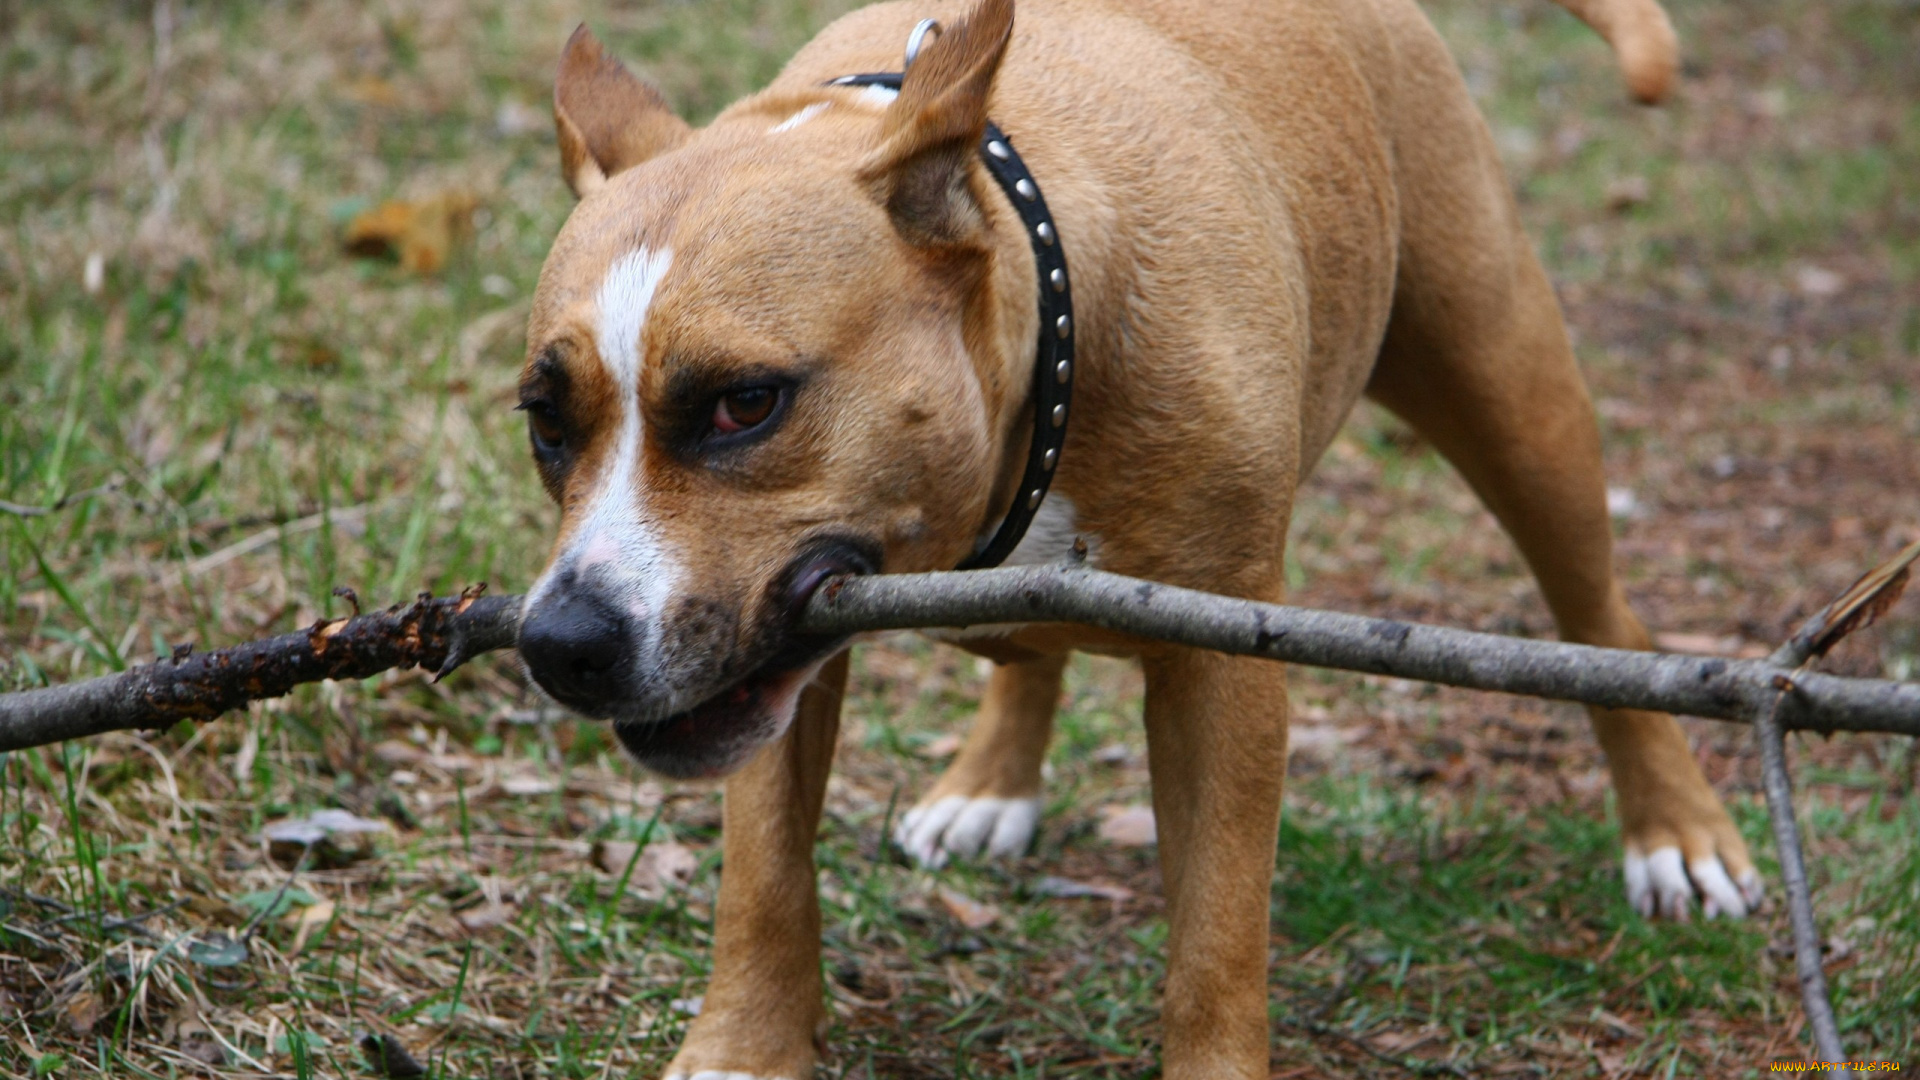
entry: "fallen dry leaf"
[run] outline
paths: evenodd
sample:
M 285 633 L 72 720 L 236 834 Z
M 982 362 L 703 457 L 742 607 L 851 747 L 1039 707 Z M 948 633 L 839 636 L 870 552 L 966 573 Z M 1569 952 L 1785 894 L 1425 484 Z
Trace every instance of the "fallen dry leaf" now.
M 277 820 L 262 827 L 262 838 L 267 841 L 269 855 L 278 865 L 295 866 L 308 857 L 309 865 L 320 868 L 336 868 L 371 856 L 373 852 L 369 834 L 386 831 L 388 827 L 384 821 L 363 818 L 343 809 L 331 808 L 317 811 L 304 817 Z
M 1726 650 L 1726 642 L 1716 634 L 1689 634 L 1680 630 L 1660 630 L 1653 635 L 1653 645 L 1671 653 L 1692 653 L 1696 655 L 1718 655 Z
M 403 269 L 420 274 L 434 274 L 444 267 L 455 245 L 470 235 L 472 215 L 479 199 L 467 192 L 449 191 L 418 202 L 391 200 L 353 218 L 348 225 L 342 242 L 349 253 L 365 257 L 396 256 Z
M 513 905 L 491 902 L 486 903 L 455 913 L 456 920 L 470 933 L 477 933 L 503 925 L 511 921 L 517 913 L 517 908 Z
M 503 792 L 509 795 L 522 797 L 549 794 L 559 790 L 559 784 L 552 780 L 528 775 L 514 775 L 500 780 L 500 787 Z
M 1606 208 L 1611 212 L 1620 213 L 1648 202 L 1651 197 L 1651 186 L 1646 176 L 1630 175 L 1617 178 L 1607 184 L 1604 197 Z
M 331 808 L 316 811 L 302 818 L 279 819 L 263 827 L 262 836 L 271 843 L 314 844 L 335 835 L 368 833 L 385 831 L 388 827 L 385 822 L 361 817 L 343 809 Z
M 1652 636 L 1655 647 L 1663 651 L 1696 655 L 1705 655 L 1752 659 L 1767 656 L 1771 651 L 1767 646 L 1746 640 L 1738 634 L 1721 636 L 1682 632 L 1657 632 Z
M 944 907 L 961 925 L 970 930 L 979 930 L 991 925 L 1000 917 L 1001 911 L 995 906 L 978 902 L 946 887 L 938 889 L 938 897 Z
M 332 919 L 336 910 L 333 901 L 323 898 L 315 903 L 288 913 L 282 920 L 283 924 L 295 930 L 295 938 L 291 950 L 293 954 L 299 954 L 313 933 L 325 927 Z
M 83 989 L 61 1004 L 61 1016 L 67 1027 L 75 1034 L 81 1036 L 89 1035 L 101 1018 L 105 1010 L 100 996 L 90 989 Z
M 927 743 L 918 750 L 919 755 L 930 760 L 937 760 L 947 758 L 958 752 L 962 744 L 960 736 L 950 733 L 939 736 Z
M 1045 876 L 1032 883 L 1031 890 L 1035 895 L 1052 898 L 1095 898 L 1108 900 L 1117 904 L 1131 899 L 1134 895 L 1132 890 L 1119 885 L 1096 882 L 1084 882 L 1057 876 Z
M 1104 819 L 1097 829 L 1100 838 L 1117 846 L 1141 847 L 1154 845 L 1157 841 L 1157 827 L 1152 807 L 1144 805 L 1102 807 Z
M 236 927 L 245 925 L 251 917 L 250 912 L 222 899 L 191 893 L 186 899 L 186 909 L 221 926 Z
M 209 1066 L 218 1067 L 226 1064 L 226 1053 L 210 1029 L 196 1021 L 192 1026 L 182 1025 L 176 1045 L 185 1056 Z
M 340 87 L 339 93 L 342 98 L 359 104 L 390 108 L 401 104 L 401 95 L 398 89 L 391 81 L 372 74 L 363 75 Z
M 1846 279 L 1840 274 L 1822 267 L 1811 265 L 1801 266 L 1796 275 L 1796 283 L 1802 294 L 1815 299 L 1826 299 L 1840 294 L 1846 287 Z
M 376 744 L 371 751 L 372 756 L 381 763 L 391 765 L 414 765 L 423 761 L 427 756 L 426 751 L 407 742 L 396 739 L 387 739 Z
M 650 843 L 640 853 L 627 883 L 628 891 L 645 899 L 659 899 L 669 891 L 683 888 L 690 882 L 698 864 L 698 857 L 691 849 L 673 842 Z M 599 841 L 594 844 L 591 857 L 595 866 L 607 873 L 617 876 L 625 872 L 630 861 L 634 860 L 635 844 L 627 841 Z
M 226 1054 L 210 1029 L 201 1019 L 191 1004 L 182 1003 L 168 1016 L 162 1027 L 162 1039 L 173 1044 L 186 1056 L 203 1064 L 216 1067 L 226 1064 Z

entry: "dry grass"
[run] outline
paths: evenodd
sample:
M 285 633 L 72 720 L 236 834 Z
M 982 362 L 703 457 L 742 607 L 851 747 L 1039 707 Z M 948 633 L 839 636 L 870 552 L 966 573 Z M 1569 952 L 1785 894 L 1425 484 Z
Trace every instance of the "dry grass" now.
M 98 673 L 181 641 L 230 642 L 337 612 L 336 584 L 384 601 L 479 580 L 523 589 L 553 526 L 509 409 L 528 291 L 568 204 L 542 114 L 553 56 L 579 13 L 560 4 L 391 0 L 360 4 L 0 3 L 0 501 L 41 506 L 109 484 L 55 514 L 0 518 L 0 688 Z M 411 674 L 319 687 L 200 728 L 0 757 L 0 1075 L 367 1075 L 356 1040 L 385 1031 L 439 1076 L 594 1077 L 659 1070 L 702 989 L 718 854 L 718 794 L 639 778 L 598 728 L 551 715 L 497 659 L 436 687 Z M 1655 113 L 1624 106 L 1604 48 L 1544 2 L 1448 0 L 1430 5 L 1491 119 L 1574 326 L 1608 440 L 1623 569 L 1648 621 L 1730 652 L 1766 643 L 1920 528 L 1920 68 L 1920 15 L 1909 1 L 1680 6 L 1691 66 L 1678 103 Z M 1777 907 L 1747 926 L 1647 927 L 1619 899 L 1604 771 L 1581 719 L 1561 707 L 1302 671 L 1273 942 L 1274 1076 L 1393 1076 L 1451 1065 L 1470 1075 L 1743 1075 L 1800 1047 L 1784 917 Z M 973 659 L 901 635 L 862 647 L 820 847 L 836 1076 L 1131 1075 L 1152 1070 L 1163 925 L 1151 852 L 1100 843 L 1097 809 L 1146 796 L 1137 674 L 1116 662 L 1076 660 L 1052 759 L 1049 813 L 1035 853 L 1011 866 L 922 874 L 885 851 L 884 826 L 926 786 L 983 681 Z M 1354 419 L 1305 493 L 1292 537 L 1297 601 L 1542 636 L 1546 616 L 1498 529 L 1430 450 L 1371 408 Z M 1834 979 L 1853 1052 L 1913 1062 L 1920 1008 L 1920 754 L 1892 740 L 1843 738 L 1796 748 Z M 729 0 L 594 8 L 590 19 L 696 120 L 764 80 L 843 0 Z M 339 230 L 362 207 L 454 190 L 478 197 L 472 242 L 435 278 L 342 255 Z M 1699 758 L 1763 853 L 1756 765 L 1739 728 L 1692 723 Z M 1912 678 L 1920 667 L 1920 602 L 1911 599 L 1835 657 L 1837 670 Z M 264 825 L 338 807 L 386 825 L 362 843 L 274 851 Z M 1044 875 L 1125 886 L 1126 902 L 1047 897 Z M 998 909 L 980 930 L 956 922 L 943 886 Z M 659 845 L 630 867 L 618 842 Z

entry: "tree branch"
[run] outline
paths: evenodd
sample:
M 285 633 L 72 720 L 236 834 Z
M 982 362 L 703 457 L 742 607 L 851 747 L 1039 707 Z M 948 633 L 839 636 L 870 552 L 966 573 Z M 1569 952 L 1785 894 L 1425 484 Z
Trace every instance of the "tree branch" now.
M 1086 624 L 1143 639 L 1302 664 L 1615 707 L 1643 708 L 1746 722 L 1776 689 L 1778 669 L 1767 662 L 1641 652 L 1517 638 L 1249 601 L 1134 579 L 1068 564 L 975 571 L 835 579 L 815 596 L 801 621 L 804 632 L 836 636 L 891 629 L 1055 622 Z M 478 653 L 512 646 L 521 597 L 479 597 L 472 591 L 458 598 L 422 599 L 408 608 L 316 625 L 308 630 L 65 686 L 0 695 L 0 752 L 128 728 L 164 728 L 182 719 L 210 717 L 251 700 L 279 696 L 301 682 L 370 676 L 390 667 L 425 666 L 443 676 Z M 1779 722 L 1788 729 L 1920 734 L 1920 684 L 1800 674 L 1779 702 Z
M 425 593 L 411 606 L 345 619 L 319 622 L 309 629 L 200 654 L 179 648 L 173 658 L 78 683 L 0 695 L 0 753 L 118 730 L 167 728 L 184 719 L 207 719 L 249 702 L 283 695 L 299 684 L 323 680 L 364 678 L 395 667 L 425 666 L 441 677 L 479 653 L 513 646 L 518 626 L 520 597 L 483 597 L 479 587 L 455 597 L 433 599 Z
M 1516 638 L 1242 600 L 1114 575 L 1070 563 L 1037 567 L 834 579 L 814 596 L 800 621 L 802 632 L 836 637 L 887 629 L 992 627 L 1026 623 L 1070 623 L 1092 626 L 1138 639 L 1295 663 L 1621 708 L 1639 708 L 1754 723 L 1789 906 L 1804 1007 L 1821 1060 L 1844 1060 L 1827 989 L 1785 758 L 1784 730 L 1873 731 L 1920 736 L 1920 684 L 1825 676 L 1805 669 L 1847 634 L 1870 623 L 1892 607 L 1920 554 L 1918 542 L 1868 574 L 1804 625 L 1766 662 L 1631 651 Z M 421 595 L 410 607 L 316 624 L 307 630 L 193 656 L 184 648 L 170 659 L 90 681 L 0 695 L 0 752 L 130 728 L 164 728 L 183 719 L 207 719 L 249 701 L 280 696 L 302 682 L 367 677 L 393 667 L 426 666 L 440 679 L 479 653 L 512 646 L 516 640 L 522 597 L 483 597 L 481 585 L 449 599 Z
M 1779 671 L 1767 662 L 1644 652 L 1526 639 L 1236 599 L 1065 565 L 957 573 L 886 575 L 831 582 L 811 603 L 803 626 L 808 632 L 834 635 L 920 627 L 969 627 L 1022 622 L 1063 622 L 1095 626 L 1145 639 L 1294 663 L 1620 708 L 1641 708 L 1749 723 Z M 1920 684 L 1808 674 L 1799 677 L 1780 709 L 1782 725 L 1795 730 L 1884 732 L 1920 736 Z

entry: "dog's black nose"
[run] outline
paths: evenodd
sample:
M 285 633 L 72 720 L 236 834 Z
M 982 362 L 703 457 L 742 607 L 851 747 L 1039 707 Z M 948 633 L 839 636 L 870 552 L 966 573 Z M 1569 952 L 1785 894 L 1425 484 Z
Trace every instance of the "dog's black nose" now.
M 537 603 L 521 626 L 518 649 L 530 673 L 546 691 L 564 704 L 592 715 L 627 694 L 634 644 L 629 621 L 589 590 L 565 589 Z

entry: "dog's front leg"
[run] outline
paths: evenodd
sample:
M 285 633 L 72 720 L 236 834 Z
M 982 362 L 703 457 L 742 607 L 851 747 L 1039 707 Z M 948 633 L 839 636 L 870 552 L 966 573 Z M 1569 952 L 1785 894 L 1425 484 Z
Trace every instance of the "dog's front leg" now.
M 1153 795 L 1169 921 L 1168 970 L 1163 1009 L 1163 1066 L 1167 1080 L 1268 1076 L 1270 1038 L 1267 1014 L 1269 900 L 1286 763 L 1287 695 L 1283 665 L 1180 649 L 1148 660 L 1145 714 Z
M 828 662 L 803 693 L 790 732 L 765 748 L 726 784 L 723 826 L 724 861 L 716 913 L 713 971 L 702 1009 L 666 1073 L 683 1080 L 805 1080 L 812 1076 L 817 1044 L 824 1037 L 826 1020 L 819 966 L 820 929 L 813 847 L 836 742 L 849 656 L 844 652 Z

